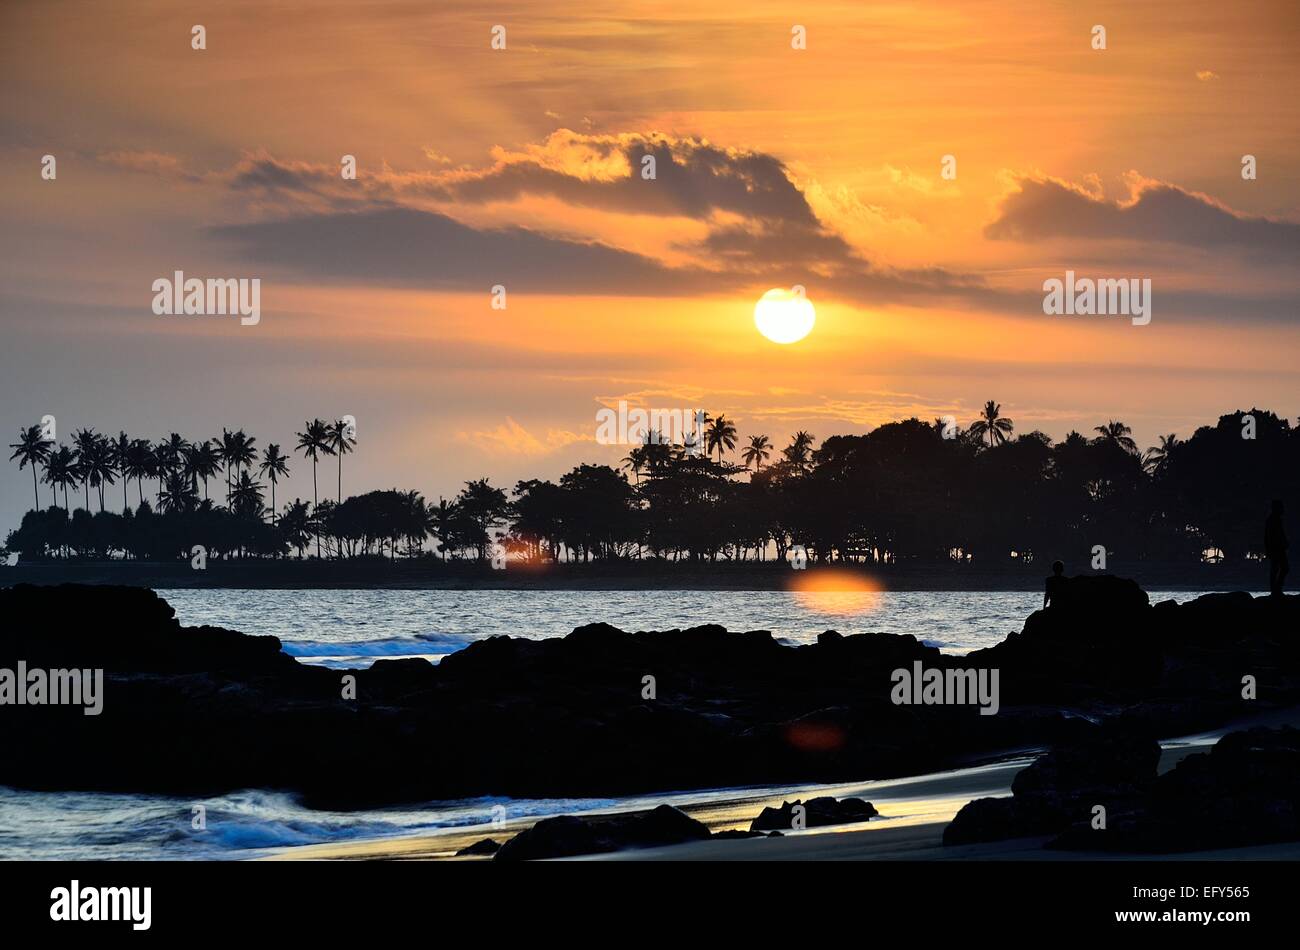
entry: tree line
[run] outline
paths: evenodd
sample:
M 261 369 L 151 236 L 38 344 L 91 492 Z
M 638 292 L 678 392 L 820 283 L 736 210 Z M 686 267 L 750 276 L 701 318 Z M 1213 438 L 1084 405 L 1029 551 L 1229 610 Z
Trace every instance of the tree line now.
M 54 444 L 38 425 L 22 430 L 10 459 L 32 471 L 34 506 L 5 544 L 24 559 L 187 558 L 196 544 L 215 557 L 425 558 L 485 560 L 504 551 L 511 559 L 541 562 L 644 559 L 758 561 L 784 558 L 794 544 L 822 562 L 1007 564 L 1067 556 L 1080 560 L 1097 545 L 1126 560 L 1193 561 L 1260 557 L 1263 522 L 1270 499 L 1293 496 L 1300 457 L 1300 430 L 1272 412 L 1255 409 L 1227 414 L 1183 439 L 1171 433 L 1143 453 L 1124 423 L 1114 420 L 1056 442 L 1038 430 L 1016 436 L 1014 424 L 992 400 L 965 429 L 950 418 L 891 422 L 862 435 L 834 436 L 821 441 L 801 430 L 779 451 L 766 435 L 752 434 L 737 453 L 737 426 L 724 416 L 706 417 L 703 446 L 673 443 L 649 431 L 617 466 L 581 464 L 556 480 L 523 479 L 508 491 L 485 478 L 468 482 L 455 498 L 429 502 L 416 491 L 387 490 L 342 497 L 342 460 L 356 445 L 348 424 L 312 419 L 296 435 L 295 451 L 312 463 L 313 499 L 276 506 L 275 486 L 289 474 L 289 459 L 274 442 L 262 450 L 241 430 L 193 443 L 174 433 L 159 442 L 78 430 L 69 445 Z M 319 499 L 316 467 L 327 456 L 338 459 L 337 498 Z M 118 484 L 123 493 L 121 514 L 107 508 L 105 490 Z M 49 485 L 55 503 L 40 509 L 40 484 Z M 224 503 L 210 494 L 209 481 L 224 481 Z

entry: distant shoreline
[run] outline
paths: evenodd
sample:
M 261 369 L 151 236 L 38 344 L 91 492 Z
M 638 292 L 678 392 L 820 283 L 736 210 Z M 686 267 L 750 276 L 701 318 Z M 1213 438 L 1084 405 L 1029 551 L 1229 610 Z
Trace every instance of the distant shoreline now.
M 818 590 L 859 590 L 864 582 L 889 591 L 1041 591 L 1048 567 L 1035 565 L 1021 569 L 911 565 L 868 568 L 856 565 L 812 566 L 800 573 L 781 563 L 672 563 L 566 564 L 538 567 L 513 564 L 502 572 L 474 562 L 380 561 L 253 560 L 209 561 L 205 571 L 192 570 L 187 562 L 98 561 L 94 562 L 30 562 L 0 568 L 0 587 L 23 583 L 49 585 L 65 583 L 121 585 L 157 589 L 349 589 L 508 590 L 673 590 L 766 591 L 791 589 L 798 582 L 817 581 Z M 1267 578 L 1263 565 L 1230 565 L 1150 563 L 1112 565 L 1112 572 L 1134 578 L 1146 590 L 1265 590 Z M 1069 574 L 1091 572 L 1066 567 Z

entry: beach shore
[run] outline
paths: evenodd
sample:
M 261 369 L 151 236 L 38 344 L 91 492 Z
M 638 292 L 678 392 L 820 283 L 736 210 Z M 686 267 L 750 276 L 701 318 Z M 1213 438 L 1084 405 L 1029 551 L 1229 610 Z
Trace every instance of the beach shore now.
M 967 768 L 880 781 L 664 795 L 646 798 L 654 803 L 669 802 L 713 831 L 745 830 L 762 809 L 791 799 L 824 796 L 865 798 L 877 808 L 879 816 L 866 823 L 809 829 L 772 838 L 720 839 L 564 859 L 611 861 L 1010 860 L 1024 861 L 1151 860 L 1151 855 L 1044 850 L 1045 836 L 947 847 L 942 844 L 943 830 L 961 808 L 974 798 L 1010 795 L 1014 775 L 1033 761 L 1035 749 Z M 533 820 L 450 829 L 431 834 L 322 844 L 281 849 L 262 860 L 434 860 L 483 861 L 485 857 L 457 857 L 455 852 L 487 837 L 501 843 L 533 824 Z M 1252 726 L 1300 726 L 1300 708 L 1250 718 L 1206 733 L 1163 740 L 1159 771 L 1166 772 L 1191 753 L 1205 752 L 1227 732 Z M 1166 860 L 1300 860 L 1300 841 L 1268 845 L 1157 856 Z

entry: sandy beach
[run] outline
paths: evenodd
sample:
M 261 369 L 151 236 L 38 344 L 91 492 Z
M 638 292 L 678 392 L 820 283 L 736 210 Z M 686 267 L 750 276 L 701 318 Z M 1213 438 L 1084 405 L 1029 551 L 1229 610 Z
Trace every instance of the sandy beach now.
M 809 829 L 775 838 L 725 839 L 570 858 L 565 860 L 642 861 L 961 860 L 1019 860 L 1056 861 L 1150 859 L 1149 855 L 1054 851 L 1042 849 L 1043 837 L 949 847 L 942 845 L 943 829 L 971 799 L 1010 795 L 1013 776 L 1033 761 L 1035 750 L 1026 750 L 972 767 L 888 780 L 766 789 L 707 791 L 646 796 L 644 808 L 669 802 L 714 831 L 747 830 L 752 819 L 766 806 L 778 806 L 785 800 L 823 796 L 864 798 L 876 806 L 880 816 L 866 823 Z M 457 857 L 455 852 L 487 837 L 503 842 L 535 822 L 530 820 L 450 829 L 437 833 L 286 848 L 266 856 L 262 860 L 432 860 L 483 861 L 485 857 Z M 1189 754 L 1207 751 L 1223 734 L 1243 727 L 1300 725 L 1300 710 L 1292 709 L 1250 718 L 1213 731 L 1161 741 L 1160 772 L 1168 771 Z M 1300 842 L 1160 856 L 1170 860 L 1279 860 L 1300 858 Z M 609 814 L 605 811 L 573 814 Z

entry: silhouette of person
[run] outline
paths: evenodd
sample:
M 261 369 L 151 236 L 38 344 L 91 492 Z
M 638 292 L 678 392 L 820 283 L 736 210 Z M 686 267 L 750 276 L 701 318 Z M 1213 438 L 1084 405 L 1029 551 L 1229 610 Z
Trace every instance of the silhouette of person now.
M 1052 566 L 1053 575 L 1047 578 L 1045 583 L 1044 608 L 1051 606 L 1059 606 L 1064 598 L 1064 592 L 1067 580 L 1064 575 L 1064 563 L 1058 559 Z
M 1284 509 L 1282 500 L 1276 498 L 1272 503 L 1271 512 L 1265 521 L 1265 552 L 1269 562 L 1270 593 L 1274 596 L 1282 597 L 1284 581 L 1289 571 L 1289 562 L 1287 554 L 1288 545 L 1283 522 Z

